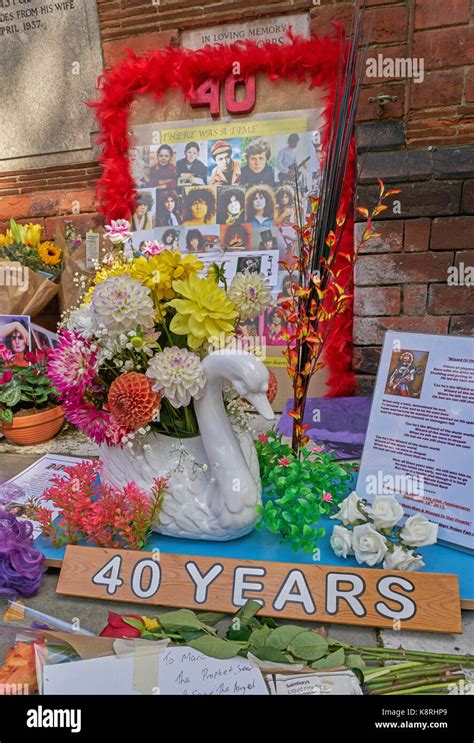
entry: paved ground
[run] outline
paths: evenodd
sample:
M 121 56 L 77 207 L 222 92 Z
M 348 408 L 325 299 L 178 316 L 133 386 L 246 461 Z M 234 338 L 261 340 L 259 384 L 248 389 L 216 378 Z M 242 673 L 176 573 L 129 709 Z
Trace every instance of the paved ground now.
M 397 647 L 402 644 L 405 648 L 443 652 L 474 653 L 474 612 L 463 612 L 463 635 L 445 635 L 404 631 L 398 632 L 340 625 L 332 625 L 326 626 L 328 633 L 335 638 L 351 644 L 369 646 L 379 643 L 389 647 Z M 70 622 L 78 618 L 82 626 L 96 633 L 106 624 L 108 610 L 123 613 L 140 613 L 140 605 L 101 600 L 90 600 L 56 595 L 55 590 L 59 571 L 48 568 L 40 593 L 24 602 L 30 606 Z M 60 435 L 55 441 L 41 447 L 22 447 L 21 449 L 0 443 L 0 482 L 8 479 L 30 465 L 46 451 L 53 451 L 57 453 L 71 453 L 84 456 L 96 453 L 96 449 L 86 440 L 76 434 L 72 436 L 67 432 Z M 13 638 L 0 632 L 0 662 L 3 661 L 5 652 L 13 642 Z M 7 601 L 0 598 L 0 618 L 7 607 Z M 146 606 L 143 612 L 150 614 L 150 607 Z

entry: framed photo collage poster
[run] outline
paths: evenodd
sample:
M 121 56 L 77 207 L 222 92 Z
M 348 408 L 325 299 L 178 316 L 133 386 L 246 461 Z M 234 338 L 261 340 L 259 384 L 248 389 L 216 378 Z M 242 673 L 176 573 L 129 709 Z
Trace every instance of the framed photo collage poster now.
M 140 254 L 146 242 L 156 240 L 166 248 L 196 254 L 204 263 L 203 275 L 212 263 L 223 265 L 227 282 L 238 272 L 246 270 L 263 273 L 268 278 L 274 303 L 261 317 L 242 322 L 238 332 L 247 338 L 249 350 L 258 350 L 268 365 L 278 367 L 280 382 L 286 374 L 286 362 L 282 355 L 285 343 L 281 336 L 283 321 L 275 308 L 289 296 L 292 277 L 279 263 L 280 259 L 290 262 L 297 249 L 297 236 L 293 225 L 303 220 L 310 206 L 310 196 L 318 197 L 320 187 L 321 129 L 323 107 L 317 108 L 258 114 L 216 122 L 210 120 L 183 120 L 134 124 L 132 128 L 132 146 L 129 152 L 132 174 L 138 195 L 132 219 L 132 241 L 135 253 Z M 280 395 L 280 409 L 291 392 L 289 381 Z M 297 218 L 297 191 L 302 214 Z

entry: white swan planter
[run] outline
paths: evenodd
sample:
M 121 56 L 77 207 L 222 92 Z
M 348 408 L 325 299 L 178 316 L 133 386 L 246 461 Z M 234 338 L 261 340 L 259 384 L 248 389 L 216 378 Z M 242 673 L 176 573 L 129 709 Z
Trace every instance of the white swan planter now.
M 158 522 L 153 529 L 162 534 L 176 537 L 206 540 L 230 540 L 244 535 L 253 529 L 258 518 L 256 508 L 261 502 L 261 485 L 257 455 L 250 433 L 239 433 L 232 428 L 225 410 L 222 393 L 224 384 L 230 382 L 241 396 L 251 402 L 259 413 L 270 421 L 274 416 L 266 395 L 269 379 L 268 369 L 256 357 L 242 350 L 225 350 L 212 352 L 204 359 L 203 364 L 207 381 L 203 396 L 193 403 L 199 426 L 200 436 L 178 439 L 152 432 L 141 439 L 140 450 L 132 454 L 130 450 L 103 445 L 101 449 L 101 480 L 118 488 L 131 481 L 149 491 L 155 477 L 165 475 L 169 478 Z

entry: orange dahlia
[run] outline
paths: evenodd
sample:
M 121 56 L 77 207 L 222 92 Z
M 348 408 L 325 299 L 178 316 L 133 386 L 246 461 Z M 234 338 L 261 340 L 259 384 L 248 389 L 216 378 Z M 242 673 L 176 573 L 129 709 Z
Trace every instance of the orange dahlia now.
M 135 431 L 141 427 L 147 425 L 154 417 L 160 407 L 160 396 L 152 388 L 152 382 L 144 373 L 130 372 L 121 375 L 113 381 L 108 394 L 108 404 L 110 412 L 117 422 L 131 431 Z

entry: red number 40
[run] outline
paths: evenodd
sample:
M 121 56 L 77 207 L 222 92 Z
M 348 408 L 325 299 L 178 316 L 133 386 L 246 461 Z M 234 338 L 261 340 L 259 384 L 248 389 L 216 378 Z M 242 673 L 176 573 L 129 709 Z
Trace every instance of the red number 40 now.
M 239 76 L 232 74 L 227 77 L 225 81 L 224 94 L 225 105 L 226 109 L 229 114 L 246 114 L 251 112 L 254 108 L 256 100 L 256 83 L 254 75 Z M 209 106 L 211 117 L 220 117 L 220 81 L 215 78 L 209 78 L 196 88 L 192 93 L 190 97 L 190 104 L 193 108 Z M 245 85 L 245 95 L 243 100 L 236 101 L 236 89 L 237 85 Z

